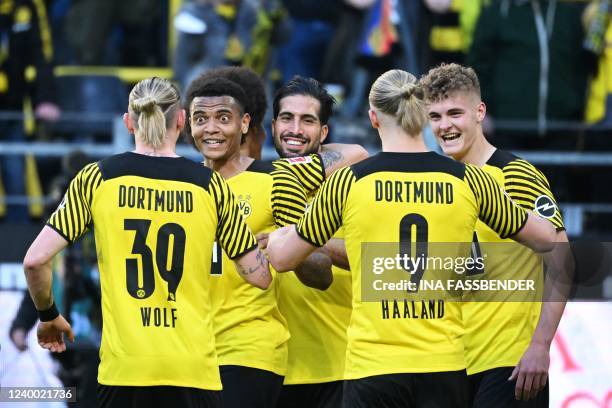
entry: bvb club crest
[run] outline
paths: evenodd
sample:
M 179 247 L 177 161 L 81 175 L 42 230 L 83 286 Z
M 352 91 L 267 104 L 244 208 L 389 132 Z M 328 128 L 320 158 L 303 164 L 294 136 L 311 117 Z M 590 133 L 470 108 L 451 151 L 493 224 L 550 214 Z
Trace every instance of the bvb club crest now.
M 245 219 L 249 217 L 251 215 L 252 211 L 252 207 L 250 203 L 251 196 L 249 195 L 239 195 L 238 198 L 238 202 L 239 208 L 242 214 Z

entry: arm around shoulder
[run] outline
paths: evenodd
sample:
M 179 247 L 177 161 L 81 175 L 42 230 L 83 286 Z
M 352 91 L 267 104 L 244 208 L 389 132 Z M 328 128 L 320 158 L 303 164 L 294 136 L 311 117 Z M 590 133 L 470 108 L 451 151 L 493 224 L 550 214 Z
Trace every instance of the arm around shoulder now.
M 331 144 L 322 145 L 319 154 L 321 156 L 325 169 L 326 176 L 330 175 L 337 169 L 348 166 L 366 159 L 369 157 L 367 150 L 361 146 L 356 144 L 347 144 L 333 143 Z

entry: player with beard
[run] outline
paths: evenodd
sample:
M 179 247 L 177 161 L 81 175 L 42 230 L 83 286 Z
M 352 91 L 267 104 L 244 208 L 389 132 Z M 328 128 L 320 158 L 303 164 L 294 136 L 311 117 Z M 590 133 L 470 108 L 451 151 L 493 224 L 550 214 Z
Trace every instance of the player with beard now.
M 191 83 L 187 92 L 186 104 L 190 113 L 190 135 L 195 145 L 205 158 L 206 165 L 218 171 L 235 190 L 244 219 L 255 232 L 268 231 L 295 221 L 304 211 L 306 197 L 301 183 L 293 173 L 281 168 L 276 170 L 271 163 L 253 159 L 240 151 L 251 129 L 260 132 L 265 104 L 265 95 L 259 78 L 250 70 L 243 68 L 225 68 L 204 73 Z M 275 406 L 286 369 L 288 332 L 285 320 L 279 311 L 276 302 L 278 296 L 276 284 L 265 292 L 254 292 L 231 276 L 232 265 L 217 246 L 213 250 L 213 281 L 210 286 L 213 309 L 213 322 L 223 386 L 223 402 L 225 407 L 266 407 Z M 326 269 L 331 278 L 329 259 L 318 254 L 308 260 L 319 270 Z M 323 178 L 322 158 L 318 156 L 310 159 L 309 166 L 320 162 L 316 177 Z M 257 120 L 253 127 L 249 122 L 252 114 Z M 335 166 L 344 163 L 340 159 Z M 248 388 L 246 384 L 258 384 Z
M 473 407 L 548 407 L 548 384 L 549 350 L 566 302 L 533 302 L 464 302 L 463 315 L 466 331 L 464 338 L 467 368 L 472 390 Z M 527 161 L 490 144 L 483 134 L 482 123 L 486 114 L 486 107 L 481 98 L 479 81 L 473 69 L 456 64 L 443 65 L 430 70 L 421 80 L 428 102 L 428 112 L 432 129 L 444 153 L 463 163 L 475 164 L 494 177 L 516 203 L 551 221 L 557 229 L 556 242 L 568 242 L 560 212 L 545 175 Z M 515 245 L 498 246 L 494 256 L 486 259 L 483 273 L 489 279 L 519 279 L 529 277 L 542 281 L 541 262 L 538 256 L 529 251 L 517 253 Z M 478 221 L 475 234 L 475 246 L 480 242 L 508 242 L 483 223 Z M 565 248 L 561 244 L 549 256 L 558 257 Z M 517 271 L 526 276 L 518 276 Z
M 278 305 L 287 322 L 291 336 L 288 345 L 289 352 L 287 373 L 277 408 L 307 408 L 340 407 L 342 403 L 342 386 L 346 346 L 346 334 L 351 312 L 351 290 L 350 271 L 333 266 L 333 283 L 324 291 L 313 289 L 301 284 L 297 275 L 291 273 L 278 275 L 279 294 Z M 284 158 L 300 157 L 327 151 L 323 144 L 329 132 L 328 122 L 333 110 L 335 100 L 316 79 L 296 76 L 277 91 L 273 103 L 272 133 L 275 147 L 279 155 Z M 363 158 L 367 158 L 367 152 L 361 151 Z

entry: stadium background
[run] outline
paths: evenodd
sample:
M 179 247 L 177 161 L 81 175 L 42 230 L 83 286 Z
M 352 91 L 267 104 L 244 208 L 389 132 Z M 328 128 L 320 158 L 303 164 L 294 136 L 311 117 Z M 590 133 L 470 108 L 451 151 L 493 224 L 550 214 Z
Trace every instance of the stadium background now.
M 38 38 L 31 45 L 52 56 L 53 85 L 27 67 L 27 83 L 18 109 L 0 105 L 0 123 L 16 123 L 23 127 L 23 138 L 13 141 L 0 134 L 0 160 L 28 155 L 23 173 L 26 189 L 22 192 L 0 191 L 0 377 L 1 386 L 62 385 L 56 374 L 64 368 L 39 347 L 30 332 L 28 351 L 19 354 L 7 336 L 25 288 L 20 259 L 45 219 L 45 208 L 53 208 L 65 180 L 81 162 L 130 149 L 131 142 L 120 120 L 131 84 L 152 75 L 172 78 L 183 85 L 194 72 L 223 64 L 249 65 L 264 76 L 270 96 L 277 85 L 297 73 L 324 80 L 340 102 L 331 124 L 333 141 L 359 143 L 375 153 L 379 148 L 367 121 L 365 97 L 372 78 L 389 67 L 401 67 L 419 75 L 440 61 L 475 62 L 487 57 L 484 47 L 475 49 L 470 43 L 485 44 L 496 14 L 481 12 L 483 6 L 516 2 L 473 0 L 468 1 L 398 0 L 345 1 L 339 0 L 270 1 L 142 0 L 123 2 L 104 0 L 0 0 L 0 16 L 6 4 L 29 5 L 40 11 Z M 570 239 L 586 241 L 610 241 L 612 222 L 612 190 L 608 188 L 612 167 L 612 28 L 608 1 L 559 1 L 544 2 L 542 19 L 550 16 L 548 3 L 556 3 L 556 12 L 546 27 L 550 45 L 548 87 L 561 92 L 550 91 L 549 109 L 506 115 L 500 102 L 508 88 L 535 88 L 534 98 L 541 100 L 542 71 L 528 72 L 531 66 L 541 67 L 543 51 L 535 13 L 516 21 L 502 19 L 496 22 L 500 34 L 521 24 L 529 26 L 525 49 L 508 41 L 495 51 L 499 64 L 518 71 L 516 77 L 494 79 L 482 84 L 486 102 L 492 101 L 489 112 L 494 119 L 486 129 L 495 144 L 518 153 L 542 169 L 549 178 L 562 208 Z M 612 407 L 612 282 L 609 277 L 598 296 L 608 301 L 572 302 L 567 308 L 551 350 L 551 407 Z M 77 306 L 73 321 L 83 335 L 75 350 L 91 351 L 97 332 L 90 312 Z M 56 121 L 36 117 L 37 90 L 54 89 L 50 99 L 62 113 Z M 579 93 L 580 112 L 553 108 L 559 104 L 554 98 Z M 555 71 L 560 64 L 574 68 L 573 75 L 585 77 L 570 84 L 558 81 Z M 0 54 L 0 63 L 26 59 L 25 48 L 12 55 Z M 96 272 L 90 259 L 80 259 L 92 281 Z M 184 144 L 179 151 L 197 161 L 197 153 Z M 66 276 L 58 265 L 56 276 L 60 293 Z M 269 138 L 263 153 L 264 159 L 275 156 Z M 530 89 L 524 89 L 524 100 L 509 100 L 518 107 L 531 97 Z M 531 84 L 520 84 L 520 74 L 540 79 Z M 578 24 L 582 30 L 572 38 L 567 33 Z M 74 363 L 72 376 L 80 374 L 82 363 Z M 523 55 L 520 61 L 506 60 L 506 55 Z

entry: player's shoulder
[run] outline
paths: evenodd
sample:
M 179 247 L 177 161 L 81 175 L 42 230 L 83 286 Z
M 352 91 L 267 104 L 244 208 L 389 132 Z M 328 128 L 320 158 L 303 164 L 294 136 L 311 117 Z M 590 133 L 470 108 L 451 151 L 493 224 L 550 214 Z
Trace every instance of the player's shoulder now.
M 79 180 L 79 182 L 75 184 L 79 188 L 87 188 L 91 187 L 95 188 L 100 185 L 103 180 L 99 162 L 91 162 L 82 167 L 79 171 L 74 177 L 73 181 Z
M 204 166 L 204 165 L 182 157 L 156 157 L 130 152 L 126 152 L 108 157 L 98 162 L 104 180 L 110 180 L 116 178 L 127 176 L 133 176 L 156 180 L 160 180 L 184 182 L 196 185 L 207 189 L 213 174 L 212 170 Z
M 540 184 L 548 185 L 548 181 L 545 175 L 540 170 L 527 160 L 506 151 L 497 149 L 487 163 L 489 165 L 499 168 L 503 171 L 506 181 L 513 180 L 522 180 L 528 182 L 532 182 Z
M 85 176 L 91 174 L 96 174 L 101 173 L 101 171 L 100 162 L 92 162 L 83 166 L 79 172 L 76 174 L 79 175 Z
M 246 171 L 250 172 L 266 174 L 271 174 L 278 168 L 274 166 L 273 161 L 264 161 L 255 159 L 247 168 Z
M 444 173 L 462 179 L 464 178 L 465 170 L 465 165 L 449 158 L 433 152 L 413 153 L 381 152 L 355 164 L 350 167 L 358 180 L 371 174 L 382 172 L 425 173 L 423 172 L 440 173 Z
M 244 174 L 249 175 L 253 178 L 253 182 L 256 183 L 263 180 L 261 176 L 273 183 L 299 183 L 299 181 L 295 174 L 285 167 L 283 166 L 275 166 L 273 161 L 254 160 L 247 168 Z
M 276 168 L 289 168 L 293 167 L 302 168 L 311 168 L 315 166 L 323 166 L 323 162 L 320 155 L 318 153 L 315 153 L 304 156 L 295 157 L 287 158 L 282 158 L 272 161 L 271 164 Z

